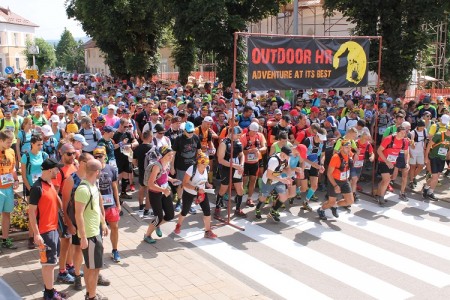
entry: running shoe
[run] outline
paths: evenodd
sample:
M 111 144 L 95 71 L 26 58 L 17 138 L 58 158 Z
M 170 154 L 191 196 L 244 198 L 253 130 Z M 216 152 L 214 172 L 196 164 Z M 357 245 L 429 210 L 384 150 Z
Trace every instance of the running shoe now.
M 337 207 L 331 207 L 331 209 L 332 213 L 335 218 L 339 218 L 339 213 L 338 215 Z
M 417 185 L 418 183 L 416 178 L 413 178 L 413 181 L 414 185 Z
M 181 233 L 181 225 L 177 223 L 175 228 L 174 233 L 178 235 Z
M 146 209 L 144 209 L 143 214 L 143 216 L 149 216 L 150 215 L 150 211 Z
M 393 192 L 394 190 L 391 184 L 389 184 L 388 187 L 389 192 Z
M 75 280 L 73 276 L 69 274 L 70 273 L 66 271 L 63 273 L 59 273 L 56 280 L 58 283 L 73 284 Z
M 261 210 L 260 209 L 256 209 L 255 212 L 255 218 L 257 219 L 261 219 L 262 218 L 261 214 Z
M 217 235 L 216 234 L 211 231 L 213 230 L 208 230 L 210 231 L 205 231 L 204 238 L 213 239 L 217 238 Z
M 145 234 L 144 239 L 144 241 L 150 244 L 152 244 L 157 243 L 155 242 L 157 241 L 150 236 L 146 236 Z
M 314 195 L 310 198 L 312 199 L 308 199 L 311 201 L 318 202 L 319 198 L 315 195 Z
M 314 211 L 313 210 L 311 206 L 310 207 L 309 202 L 305 201 L 304 201 L 302 206 L 301 209 L 306 210 L 310 212 Z
M 6 238 L 5 240 L 4 238 L 1 244 L 1 246 L 2 248 L 14 250 L 17 249 L 17 246 L 13 243 L 11 238 Z
M 426 189 L 425 186 L 424 186 L 422 190 L 422 197 L 425 199 L 429 198 L 428 197 L 428 190 L 430 189 Z
M 409 184 L 409 188 L 412 189 L 416 188 L 415 187 L 415 186 L 414 182 L 410 182 Z
M 145 204 L 140 204 L 139 207 L 139 211 L 143 211 L 145 207 Z
M 250 199 L 246 201 L 246 205 L 249 207 L 254 207 L 255 205 L 251 199 Z
M 75 276 L 74 284 L 73 288 L 78 291 L 81 291 L 83 288 L 81 280 L 81 276 Z
M 276 222 L 280 222 L 280 219 L 278 215 L 277 216 L 277 211 L 276 211 L 272 209 L 271 208 L 269 215 L 268 213 L 268 217 L 272 219 Z
M 130 191 L 133 192 L 136 190 L 135 187 L 134 183 L 133 185 L 132 183 L 130 186 Z
M 156 227 L 155 231 L 157 236 L 159 237 L 163 237 L 161 236 L 163 235 L 161 230 L 159 226 L 157 227 Z
M 109 286 L 111 283 L 111 281 L 104 277 L 103 276 L 101 273 L 99 273 L 97 283 L 97 285 L 102 286 Z
M 248 217 L 247 216 L 243 211 L 242 209 L 238 209 L 240 210 L 236 210 L 234 214 L 234 216 L 244 218 Z
M 180 212 L 181 210 L 181 203 L 177 203 L 175 206 L 175 210 L 174 208 L 175 212 Z
M 354 201 L 355 203 L 359 201 L 359 197 L 357 193 L 353 193 L 354 199 Z
M 377 196 L 375 197 L 376 201 L 380 207 L 383 207 L 384 205 L 384 203 L 380 196 Z
M 67 295 L 65 293 L 59 292 L 54 289 L 53 290 L 53 296 L 51 297 L 45 294 L 45 291 L 44 294 L 44 300 L 63 300 L 67 299 Z
M 113 251 L 115 250 L 113 250 L 111 256 L 112 260 L 117 263 L 121 261 L 121 258 L 119 254 L 118 250 Z
M 444 176 L 447 177 L 450 175 L 450 169 L 448 169 L 444 172 Z
M 74 277 L 76 276 L 75 271 L 75 270 L 74 266 L 69 266 L 67 263 L 66 265 L 66 269 L 69 274 Z M 82 277 L 84 276 L 84 272 L 81 270 L 80 271 L 80 275 L 78 275 Z
M 193 207 L 192 206 L 189 210 L 189 213 L 193 215 L 195 215 L 197 212 L 195 208 Z
M 400 200 L 404 201 L 408 201 L 408 199 L 405 193 L 400 193 L 399 198 Z
M 34 249 L 36 248 L 36 244 L 34 243 L 34 239 L 33 237 L 29 237 L 28 240 L 28 249 Z
M 290 198 L 289 200 L 289 204 L 292 205 L 293 205 L 294 201 L 294 198 Z
M 327 220 L 327 218 L 325 214 L 325 211 L 323 210 L 319 207 L 317 210 L 317 211 L 319 218 L 319 219 L 323 220 Z
M 214 211 L 214 216 L 216 217 L 220 217 L 220 208 L 218 207 L 216 207 Z
M 132 196 L 127 194 L 128 193 L 123 193 L 123 191 L 120 195 L 120 198 L 125 199 L 132 199 Z
M 429 199 L 437 201 L 438 200 L 435 196 L 434 193 L 428 193 L 427 196 Z

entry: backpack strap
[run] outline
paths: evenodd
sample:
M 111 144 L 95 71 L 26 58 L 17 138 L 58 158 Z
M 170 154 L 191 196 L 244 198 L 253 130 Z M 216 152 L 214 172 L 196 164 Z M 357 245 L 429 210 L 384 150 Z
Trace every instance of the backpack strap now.
M 27 152 L 25 153 L 26 157 L 26 174 L 30 174 L 31 168 L 30 156 L 29 152 Z
M 85 187 L 86 185 L 88 189 L 90 194 L 90 198 L 88 202 L 87 202 L 84 210 L 86 210 L 87 207 L 90 203 L 91 209 L 92 211 L 93 209 L 93 197 L 92 192 L 89 185 L 87 183 L 83 182 L 81 183 L 80 183 L 78 187 L 84 185 Z
M 5 122 L 3 118 L 1 119 L 0 120 L 0 130 L 2 130 L 4 128 Z

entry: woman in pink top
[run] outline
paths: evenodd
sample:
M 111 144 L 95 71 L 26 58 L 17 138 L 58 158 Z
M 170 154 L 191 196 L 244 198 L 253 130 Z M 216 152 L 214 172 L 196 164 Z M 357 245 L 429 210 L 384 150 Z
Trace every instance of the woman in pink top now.
M 113 127 L 115 123 L 119 120 L 119 116 L 118 118 L 115 114 L 115 110 L 116 108 L 115 106 L 110 104 L 109 106 L 108 104 L 108 112 L 104 117 L 106 121 L 105 124 L 105 126 L 109 126 Z

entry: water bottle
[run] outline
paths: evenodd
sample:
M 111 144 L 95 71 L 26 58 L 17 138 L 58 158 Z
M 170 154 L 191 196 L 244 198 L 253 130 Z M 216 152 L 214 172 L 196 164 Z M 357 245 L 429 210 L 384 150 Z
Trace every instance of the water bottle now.
M 205 200 L 205 193 L 201 193 L 199 192 L 195 200 L 195 204 L 197 204 L 197 205 Z
M 41 246 L 40 244 L 38 248 L 40 255 L 40 261 L 42 264 L 47 263 L 47 257 L 46 252 L 48 249 L 47 245 L 43 244 L 41 244 Z

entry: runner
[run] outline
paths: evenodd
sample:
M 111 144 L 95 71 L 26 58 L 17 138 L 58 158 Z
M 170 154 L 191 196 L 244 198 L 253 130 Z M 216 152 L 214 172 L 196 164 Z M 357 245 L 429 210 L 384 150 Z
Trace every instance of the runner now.
M 425 123 L 423 120 L 419 120 L 415 129 L 411 131 L 411 139 L 413 143 L 410 148 L 410 162 L 409 160 L 410 166 L 409 177 L 410 181 L 409 186 L 412 189 L 416 188 L 417 184 L 417 176 L 422 172 L 424 165 L 425 161 L 425 157 L 424 155 L 426 147 L 426 142 L 428 138 L 427 130 L 425 128 Z

